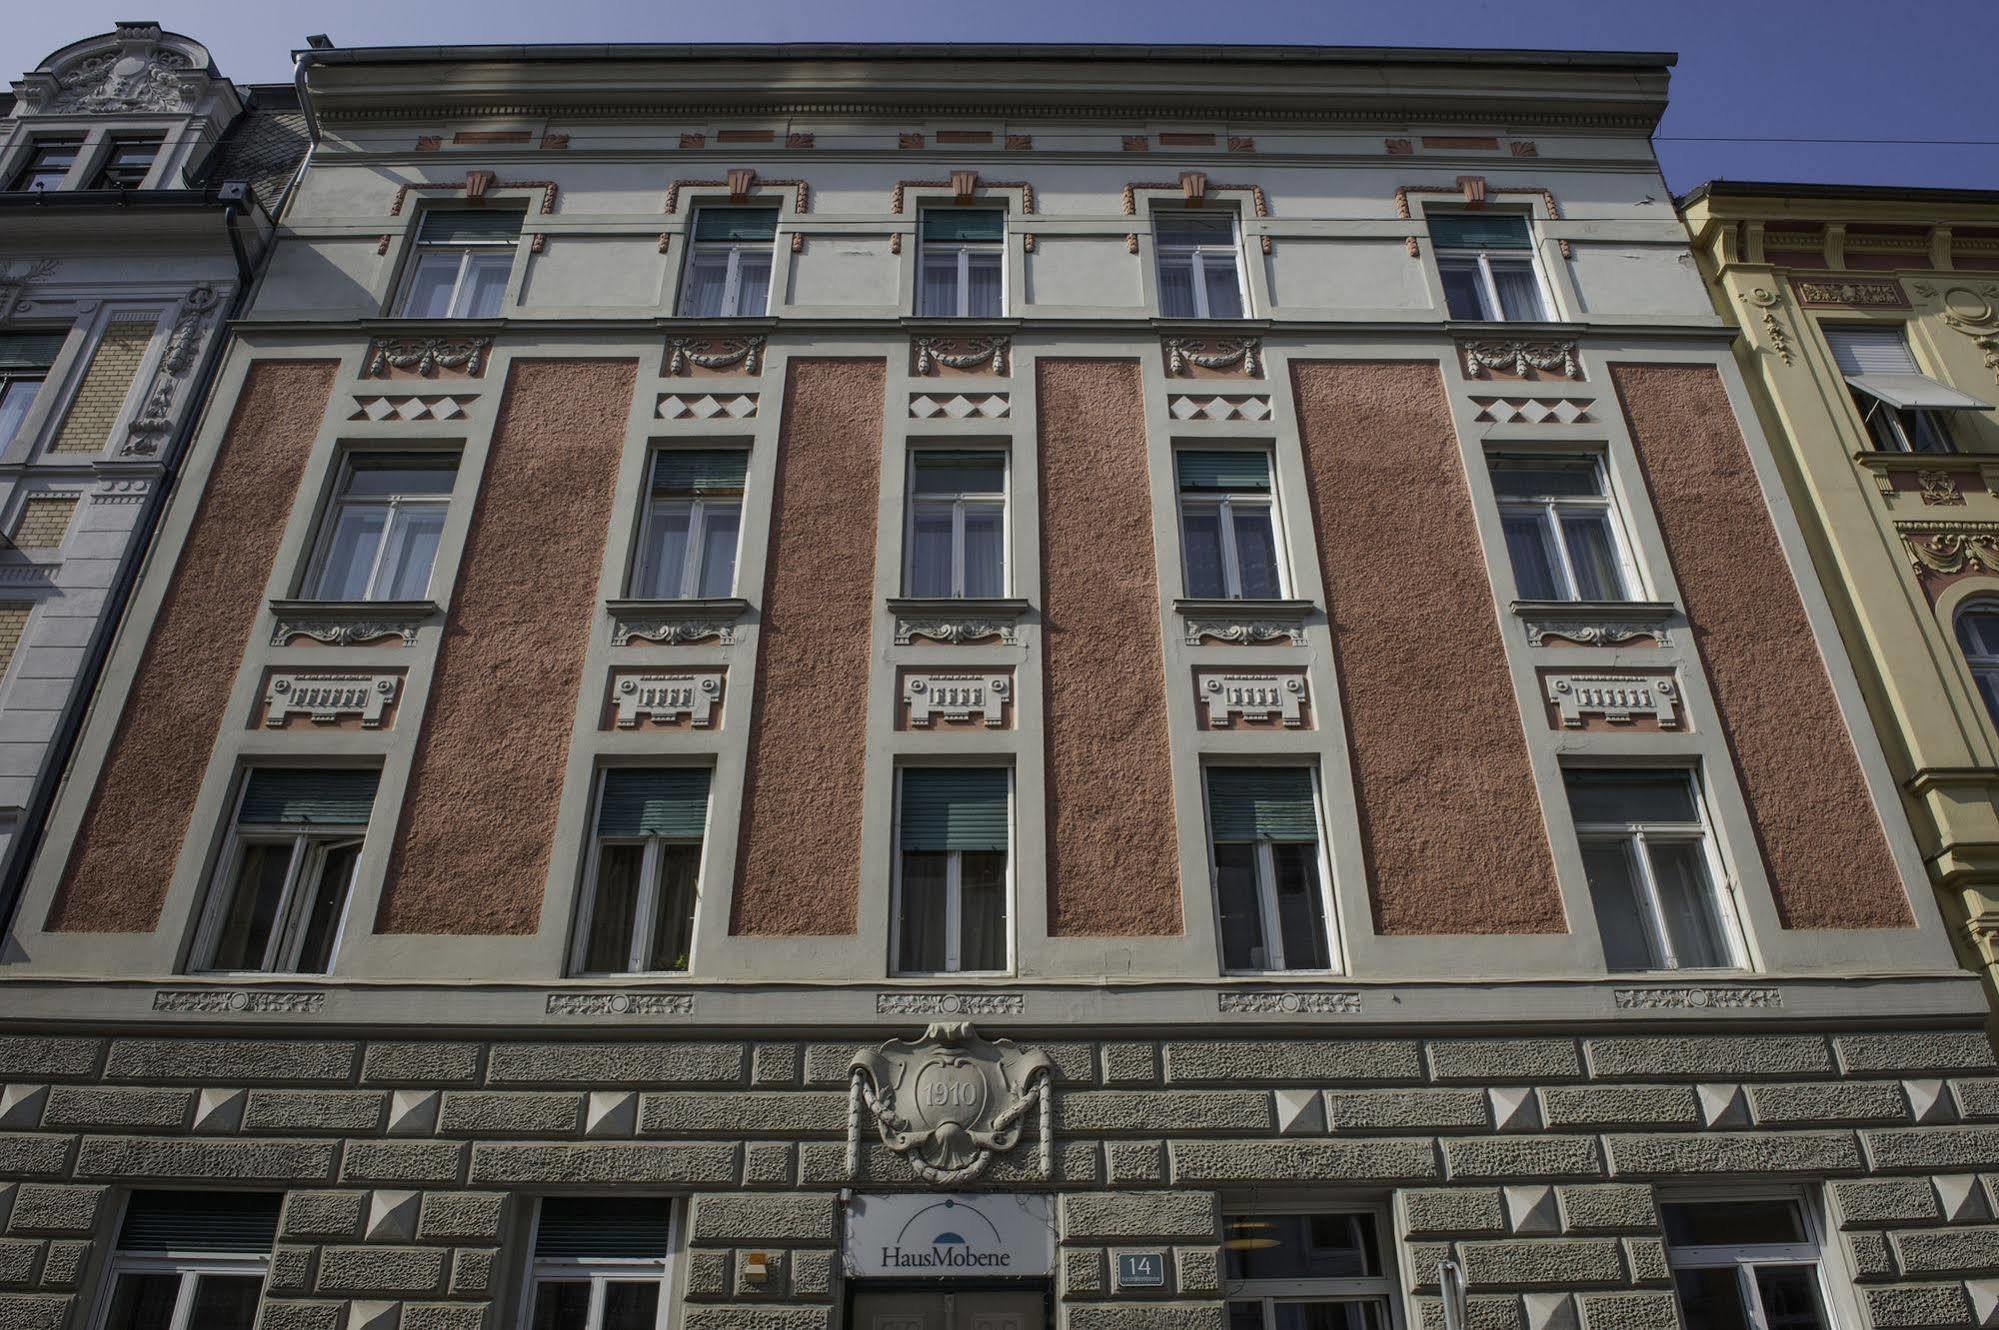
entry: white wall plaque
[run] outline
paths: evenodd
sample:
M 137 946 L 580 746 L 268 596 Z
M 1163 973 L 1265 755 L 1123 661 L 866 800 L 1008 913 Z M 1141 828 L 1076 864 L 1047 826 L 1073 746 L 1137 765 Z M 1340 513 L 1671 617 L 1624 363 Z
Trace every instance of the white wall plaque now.
M 1613 724 L 1630 724 L 1637 715 L 1651 715 L 1662 729 L 1678 729 L 1677 688 L 1671 676 L 1608 675 L 1563 672 L 1544 675 L 1548 700 L 1556 706 L 1564 727 L 1581 728 L 1588 714 L 1600 715 Z
M 1285 727 L 1302 726 L 1302 704 L 1308 699 L 1304 675 L 1279 673 L 1251 674 L 1197 672 L 1197 698 L 1206 707 L 1210 728 L 1226 728 L 1237 715 L 1245 720 L 1261 721 L 1279 717 Z
M 925 728 L 938 718 L 956 720 L 981 719 L 988 728 L 1002 727 L 1005 704 L 1010 695 L 1011 681 L 1008 675 L 997 672 L 974 674 L 912 672 L 904 675 L 902 683 L 902 701 L 908 706 L 910 725 Z
M 846 1205 L 844 1251 L 845 1272 L 851 1278 L 1046 1277 L 1053 1271 L 1054 1227 L 1050 1197 L 1044 1194 L 948 1194 L 924 1193 L 855 1194 Z
M 616 723 L 619 728 L 634 728 L 642 718 L 661 723 L 673 723 L 685 715 L 694 727 L 708 727 L 712 722 L 712 710 L 721 693 L 722 676 L 717 674 L 651 675 L 623 675 L 615 682 Z
M 317 724 L 332 724 L 345 715 L 359 716 L 363 728 L 380 728 L 388 706 L 394 702 L 402 676 L 395 673 L 367 674 L 339 674 L 286 672 L 270 675 L 265 694 L 265 726 L 282 729 L 293 716 L 304 714 Z

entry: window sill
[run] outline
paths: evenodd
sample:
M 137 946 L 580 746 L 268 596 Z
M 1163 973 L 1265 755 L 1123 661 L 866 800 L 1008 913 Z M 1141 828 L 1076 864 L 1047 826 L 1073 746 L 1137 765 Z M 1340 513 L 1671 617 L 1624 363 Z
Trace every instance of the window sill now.
M 1573 615 L 1647 622 L 1663 621 L 1678 611 L 1675 603 L 1668 602 L 1629 600 L 1556 600 L 1521 599 L 1511 602 L 1512 612 L 1521 617 L 1560 615 Z
M 605 604 L 612 621 L 612 646 L 622 647 L 642 642 L 670 645 L 685 645 L 714 638 L 723 645 L 733 645 L 737 638 L 737 628 L 750 609 L 748 600 L 738 597 L 655 599 L 611 599 Z
M 384 637 L 399 636 L 404 646 L 415 646 L 419 627 L 441 615 L 441 606 L 433 600 L 389 601 L 338 601 L 273 599 L 268 604 L 276 621 L 270 645 L 285 646 L 297 637 L 306 637 L 327 645 L 363 645 Z
M 910 645 L 917 637 L 954 645 L 996 639 L 1005 645 L 1017 645 L 1019 621 L 1033 608 L 1025 598 L 890 597 L 885 605 L 895 621 L 894 641 L 898 645 Z
M 1511 612 L 1523 621 L 1529 646 L 1549 646 L 1548 638 L 1566 639 L 1560 644 L 1593 647 L 1615 646 L 1640 638 L 1649 638 L 1660 648 L 1671 644 L 1666 622 L 1678 613 L 1678 606 L 1671 602 L 1639 601 L 1521 600 L 1511 602 Z
M 1305 623 L 1318 609 L 1311 600 L 1281 599 L 1182 598 L 1174 600 L 1174 609 L 1182 617 L 1184 645 L 1195 646 L 1210 638 L 1227 643 L 1248 645 L 1285 639 L 1292 645 L 1303 646 Z

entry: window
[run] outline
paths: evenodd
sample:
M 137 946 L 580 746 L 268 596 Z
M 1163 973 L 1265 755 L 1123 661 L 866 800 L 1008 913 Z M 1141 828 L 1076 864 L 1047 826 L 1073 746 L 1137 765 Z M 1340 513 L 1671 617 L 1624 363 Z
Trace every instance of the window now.
M 352 454 L 344 461 L 337 495 L 324 521 L 320 548 L 307 581 L 310 599 L 331 601 L 404 601 L 425 599 L 457 468 L 456 456 L 412 454 Z
M 403 318 L 495 318 L 501 311 L 523 220 L 521 209 L 432 209 L 425 214 L 419 227 L 401 311 Z
M 530 1330 L 652 1330 L 666 1323 L 668 1262 L 671 1240 L 671 1202 L 665 1198 L 547 1197 L 538 1206 L 531 1267 Z
M 1176 453 L 1183 559 L 1188 597 L 1278 599 L 1283 593 L 1275 530 L 1269 456 L 1261 451 L 1180 451 Z
M 643 521 L 633 594 L 648 599 L 717 598 L 733 594 L 748 453 L 741 449 L 663 449 L 655 453 L 650 493 Z
M 18 432 L 66 339 L 65 332 L 0 334 L 0 449 L 10 443 Z
M 61 187 L 82 151 L 82 139 L 51 139 L 37 142 L 32 146 L 27 160 L 11 185 L 14 191 L 52 191 Z
M 217 889 L 198 952 L 203 970 L 281 973 L 327 973 L 335 953 L 376 790 L 378 773 L 372 770 L 254 768 L 244 777 L 230 836 L 221 858 Z
M 1003 971 L 1008 965 L 1009 772 L 1002 768 L 910 768 L 900 772 L 899 879 L 897 886 L 897 970 L 902 973 Z
M 1303 767 L 1212 767 L 1206 772 L 1214 880 L 1225 971 L 1326 970 L 1332 965 L 1325 898 L 1319 866 L 1318 821 L 1311 769 Z
M 152 168 L 161 146 L 161 140 L 154 138 L 112 139 L 90 186 L 97 189 L 136 189 L 143 185 Z
M 1921 453 L 1949 453 L 1954 451 L 1947 413 L 1954 410 L 1989 410 L 1991 405 L 1921 374 L 1901 327 L 1825 327 L 1824 332 L 1875 450 Z
M 710 770 L 700 767 L 614 768 L 603 773 L 588 890 L 578 932 L 577 971 L 598 974 L 688 970 L 710 787 Z
M 1662 1202 L 1660 1207 L 1671 1266 L 1686 1330 L 1830 1330 L 1820 1244 L 1809 1217 L 1798 1198 L 1740 1198 L 1723 1201 Z
M 999 452 L 969 452 L 922 450 L 913 453 L 906 584 L 912 597 L 993 598 L 1005 595 L 1006 454 Z
M 1958 614 L 1956 624 L 1958 638 L 1975 682 L 1995 725 L 1999 725 L 1999 602 L 1979 601 L 1965 606 Z
M 739 208 L 705 207 L 696 211 L 680 313 L 685 317 L 748 317 L 765 315 L 768 307 L 774 237 L 778 214 L 775 208 Z
M 1734 967 L 1740 964 L 1717 885 L 1723 878 L 1705 820 L 1694 774 L 1686 770 L 1569 769 L 1563 774 L 1608 967 L 1612 971 Z
M 1519 597 L 1528 600 L 1615 601 L 1629 599 L 1636 580 L 1626 562 L 1599 458 L 1493 457 L 1490 468 Z
M 1244 312 L 1233 211 L 1220 210 L 1211 212 L 1161 211 L 1154 213 L 1154 237 L 1157 256 L 1162 316 L 1173 318 L 1229 319 L 1242 317 Z
M 999 317 L 1003 309 L 1002 259 L 1005 213 L 998 210 L 970 210 L 943 207 L 924 209 L 920 215 L 920 314 L 941 317 Z
M 1524 215 L 1497 213 L 1432 213 L 1426 215 L 1451 318 L 1487 321 L 1536 321 L 1549 318 L 1534 262 L 1528 219 Z
M 1381 1215 L 1369 1209 L 1327 1209 L 1296 1212 L 1257 1211 L 1225 1215 L 1223 1229 L 1224 1282 L 1228 1297 L 1228 1330 L 1389 1330 L 1394 1324 L 1390 1309 L 1397 1293 L 1380 1236 Z
M 275 1194 L 216 1192 L 137 1192 L 130 1195 L 111 1262 L 109 1304 L 103 1330 L 251 1330 L 276 1232 L 281 1198 Z

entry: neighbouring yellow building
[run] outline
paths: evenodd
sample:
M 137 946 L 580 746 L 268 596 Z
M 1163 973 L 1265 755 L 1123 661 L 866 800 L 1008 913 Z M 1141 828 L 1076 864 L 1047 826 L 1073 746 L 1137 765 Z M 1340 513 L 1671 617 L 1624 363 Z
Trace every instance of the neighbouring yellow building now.
M 1709 291 L 1745 332 L 1735 345 L 1884 741 L 1909 815 L 1965 959 L 1999 996 L 1999 414 L 1999 192 L 1801 185 L 1715 181 L 1679 200 Z

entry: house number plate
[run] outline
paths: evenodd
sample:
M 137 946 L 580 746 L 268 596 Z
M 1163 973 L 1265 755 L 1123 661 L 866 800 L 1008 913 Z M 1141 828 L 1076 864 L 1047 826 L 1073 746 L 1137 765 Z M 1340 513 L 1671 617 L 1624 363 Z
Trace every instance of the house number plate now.
M 1119 1289 L 1152 1288 L 1164 1287 L 1165 1281 L 1165 1255 L 1163 1251 L 1117 1252 L 1116 1283 Z

